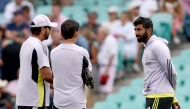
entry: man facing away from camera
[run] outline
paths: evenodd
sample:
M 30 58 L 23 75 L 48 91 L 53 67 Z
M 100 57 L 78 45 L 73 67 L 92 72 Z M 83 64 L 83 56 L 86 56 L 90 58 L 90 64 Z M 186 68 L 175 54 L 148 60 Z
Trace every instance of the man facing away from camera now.
M 135 27 L 135 32 L 137 39 L 138 43 L 143 42 L 145 46 L 144 55 L 143 53 L 142 61 L 144 72 L 144 86 L 142 92 L 146 97 L 146 109 L 170 109 L 172 105 L 172 109 L 180 109 L 180 105 L 179 105 L 177 100 L 174 96 L 174 92 L 176 88 L 176 85 L 177 73 L 173 64 L 171 60 L 170 51 L 167 45 L 168 41 L 164 39 L 152 34 L 153 30 L 153 25 L 152 21 L 148 18 L 142 17 L 138 17 L 133 23 Z
M 87 69 L 90 73 L 92 71 L 92 67 L 87 50 L 83 48 L 78 46 L 75 44 L 78 37 L 78 35 L 79 23 L 73 20 L 67 20 L 61 24 L 61 35 L 63 38 L 63 43 L 58 46 L 51 51 L 51 59 L 52 69 L 54 77 L 54 82 L 53 80 L 54 86 L 54 104 L 53 108 L 56 109 L 86 109 L 86 105 L 85 90 L 84 84 L 82 76 L 82 72 L 85 68 L 84 69 L 84 64 L 88 66 Z

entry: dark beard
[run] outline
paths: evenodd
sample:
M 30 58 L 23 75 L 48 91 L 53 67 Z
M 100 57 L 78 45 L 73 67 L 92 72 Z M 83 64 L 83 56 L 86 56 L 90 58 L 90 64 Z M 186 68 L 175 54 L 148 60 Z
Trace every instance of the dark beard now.
M 147 31 L 145 31 L 145 33 L 139 38 L 137 38 L 137 40 L 139 43 L 144 42 L 146 42 L 148 36 L 147 35 Z
M 45 32 L 44 36 L 44 40 L 47 40 L 49 37 L 49 33 Z

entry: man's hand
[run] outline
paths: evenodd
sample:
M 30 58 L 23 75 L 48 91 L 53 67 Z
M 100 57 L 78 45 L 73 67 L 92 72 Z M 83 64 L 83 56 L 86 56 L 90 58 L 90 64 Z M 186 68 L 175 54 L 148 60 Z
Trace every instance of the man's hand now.
M 178 102 L 176 102 L 172 104 L 172 109 L 181 109 L 181 108 Z
M 54 88 L 53 84 L 50 84 L 50 89 L 53 89 L 54 91 Z
M 28 38 L 30 34 L 29 30 L 26 28 L 22 30 L 22 31 L 26 38 Z
M 109 74 L 108 70 L 109 72 L 108 68 L 107 68 L 104 73 L 103 75 L 106 76 L 110 75 Z
M 13 40 L 16 42 L 20 44 L 22 44 L 25 40 L 26 39 L 17 37 Z

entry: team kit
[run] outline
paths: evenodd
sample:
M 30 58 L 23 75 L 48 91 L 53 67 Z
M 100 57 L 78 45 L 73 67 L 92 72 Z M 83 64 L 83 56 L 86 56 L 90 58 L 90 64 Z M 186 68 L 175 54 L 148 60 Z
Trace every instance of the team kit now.
M 20 109 L 46 109 L 49 105 L 50 89 L 53 89 L 54 93 L 53 104 L 52 109 L 86 109 L 86 105 L 87 101 L 85 96 L 85 86 L 91 89 L 95 88 L 94 87 L 94 81 L 92 75 L 92 63 L 91 65 L 89 54 L 87 50 L 75 44 L 79 33 L 79 23 L 73 20 L 67 20 L 62 23 L 61 28 L 61 35 L 63 39 L 63 43 L 62 43 L 53 49 L 49 55 L 48 47 L 41 42 L 49 38 L 51 32 L 51 28 L 56 27 L 58 23 L 51 22 L 47 16 L 42 14 L 38 14 L 32 21 L 30 25 L 31 36 L 23 43 L 20 52 L 20 71 L 17 89 L 16 106 Z M 143 95 L 145 95 L 146 109 L 170 109 L 171 107 L 174 109 L 180 109 L 180 105 L 179 105 L 174 93 L 176 88 L 176 84 L 177 74 L 175 68 L 171 62 L 170 51 L 167 46 L 168 41 L 157 36 L 152 34 L 153 29 L 153 25 L 151 20 L 147 18 L 143 17 L 138 17 L 133 23 L 136 36 L 139 43 L 145 43 L 145 50 L 142 58 L 142 62 L 144 70 L 145 79 L 144 80 L 144 86 L 142 90 Z M 110 35 L 106 37 L 112 37 Z

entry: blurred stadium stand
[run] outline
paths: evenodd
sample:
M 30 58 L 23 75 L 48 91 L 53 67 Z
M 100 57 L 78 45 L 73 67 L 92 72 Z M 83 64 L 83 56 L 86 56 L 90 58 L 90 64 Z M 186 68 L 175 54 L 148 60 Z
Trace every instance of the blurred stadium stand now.
M 99 24 L 100 23 L 109 19 L 109 17 L 107 11 L 108 7 L 114 5 L 119 7 L 119 11 L 118 16 L 123 12 L 128 10 L 129 3 L 133 0 L 76 0 L 76 1 L 72 3 L 72 5 L 63 7 L 61 12 L 69 19 L 73 19 L 77 21 L 82 25 L 87 22 L 87 13 L 93 11 L 97 12 L 98 16 L 97 20 Z M 122 86 L 118 92 L 113 94 L 108 95 L 104 101 L 98 101 L 94 104 L 93 109 L 125 109 L 129 108 L 134 109 L 145 109 L 145 99 L 141 92 L 142 87 L 143 83 L 143 78 L 137 78 L 132 80 L 130 85 L 128 86 Z M 176 96 L 178 100 L 181 105 L 182 109 L 190 109 L 190 93 L 189 95 L 190 89 L 190 49 L 185 49 L 187 50 L 182 50 L 179 56 L 176 56 L 172 57 L 172 61 L 178 73 Z M 160 13 L 153 14 L 151 17 L 152 22 L 153 20 L 154 28 L 154 34 L 161 37 L 166 38 L 170 43 L 172 40 L 171 32 L 172 30 L 172 21 L 173 17 L 171 14 L 158 12 Z M 36 15 L 39 14 L 51 15 L 52 13 L 52 0 L 47 0 L 47 4 L 45 6 L 41 0 L 39 0 L 39 5 L 36 10 Z M 0 13 L 0 24 L 4 24 L 4 13 Z

